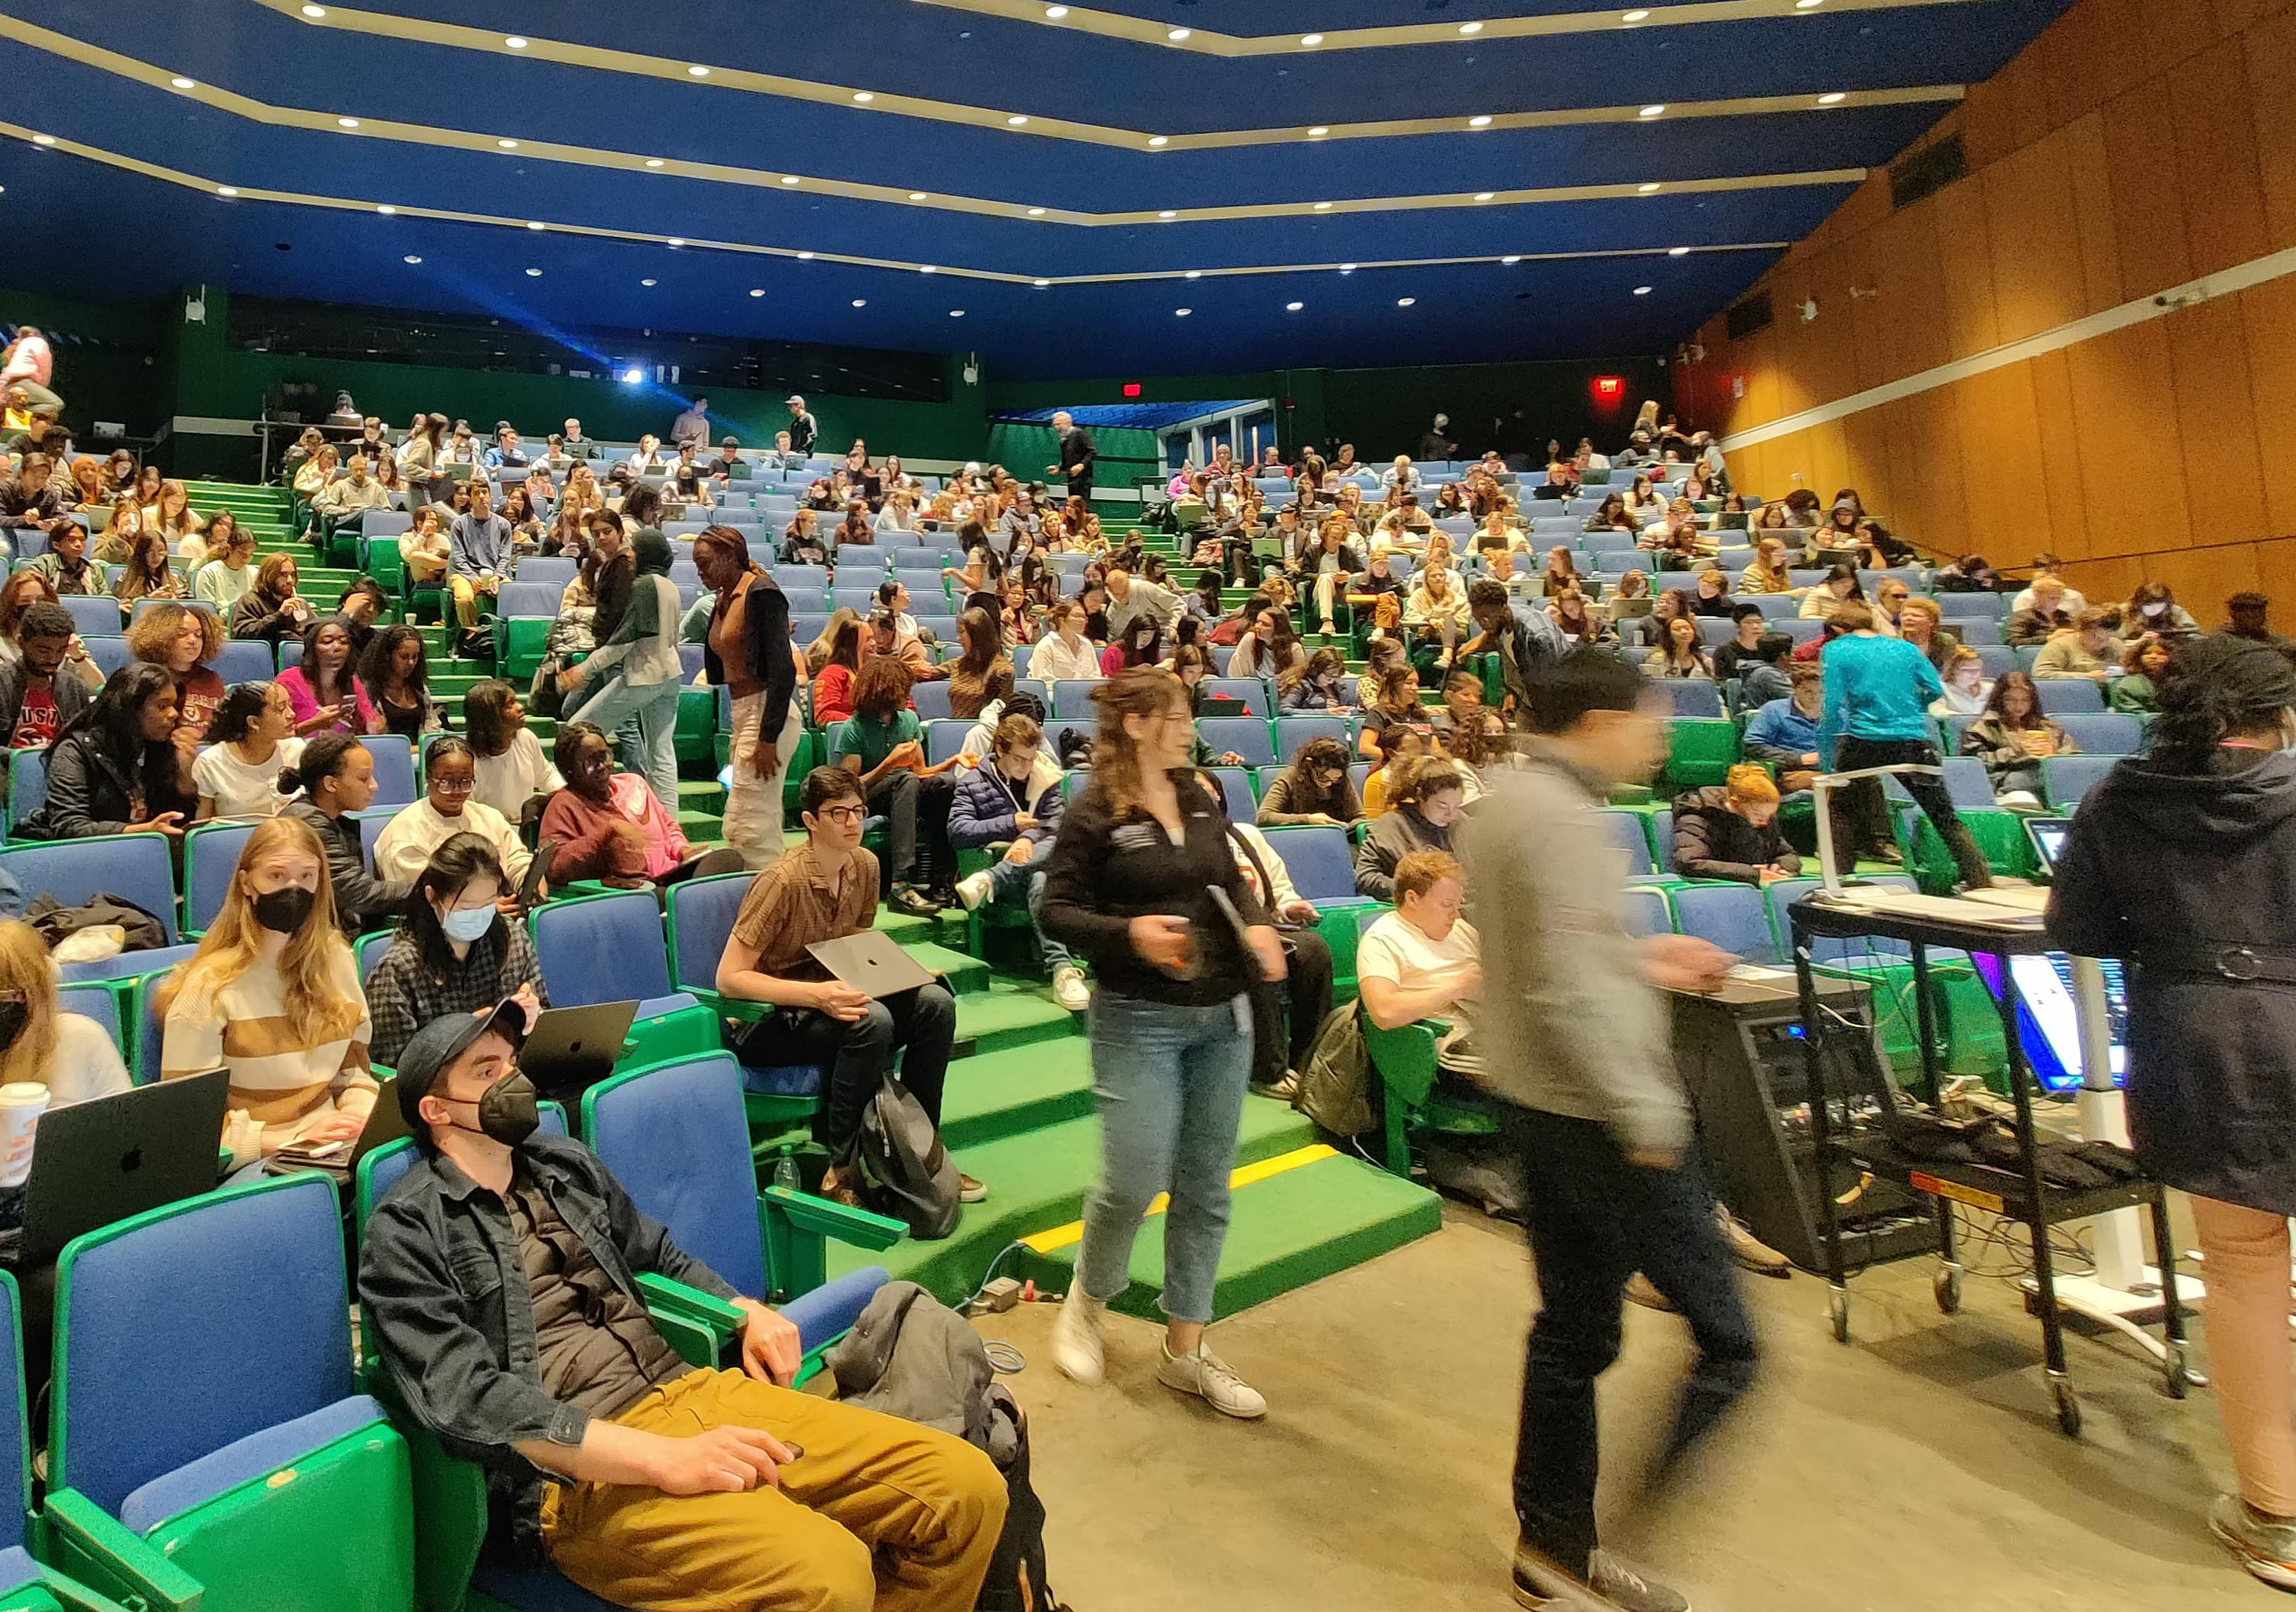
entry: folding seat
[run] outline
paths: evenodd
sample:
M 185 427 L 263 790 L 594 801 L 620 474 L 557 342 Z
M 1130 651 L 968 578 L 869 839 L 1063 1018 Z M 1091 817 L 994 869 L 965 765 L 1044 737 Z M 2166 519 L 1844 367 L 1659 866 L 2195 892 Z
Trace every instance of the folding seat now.
M 272 646 L 257 640 L 226 640 L 208 664 L 226 685 L 268 681 L 275 676 Z
M 370 809 L 403 806 L 413 802 L 420 793 L 415 774 L 413 749 L 406 739 L 397 734 L 362 736 L 359 741 L 371 753 L 377 792 Z
M 165 835 L 145 833 L 108 837 L 19 843 L 0 852 L 0 868 L 15 878 L 27 899 L 49 894 L 62 907 L 81 906 L 99 892 L 111 893 L 150 913 L 159 921 L 164 939 L 161 948 L 125 951 L 107 959 L 61 965 L 65 983 L 116 982 L 115 990 L 126 991 L 127 983 L 148 973 L 165 970 L 190 955 L 193 948 L 178 943 L 176 896 L 172 856 Z
M 2036 686 L 2040 711 L 2057 719 L 2069 714 L 2088 714 L 2104 711 L 2106 708 L 2104 691 L 2101 685 L 2087 679 L 2047 679 L 2037 680 Z
M 911 703 L 920 719 L 926 720 L 951 719 L 950 694 L 947 683 L 944 679 L 913 684 L 910 692 Z
M 633 1063 L 651 1062 L 691 1052 L 715 1050 L 720 1042 L 717 1017 L 690 995 L 672 986 L 660 906 L 649 889 L 550 901 L 534 909 L 528 920 L 537 958 L 551 1001 L 560 1007 L 637 1000 L 636 1013 L 624 1055 Z
M 1269 845 L 1282 859 L 1298 893 L 1316 906 L 1319 913 L 1317 930 L 1333 950 L 1335 978 L 1341 991 L 1352 990 L 1356 974 L 1356 950 L 1362 915 L 1376 916 L 1386 905 L 1361 895 L 1355 887 L 1352 849 L 1347 829 L 1301 825 L 1265 830 Z
M 1240 757 L 1242 766 L 1272 765 L 1276 758 L 1267 720 L 1256 718 L 1201 719 L 1196 725 L 1199 736 L 1215 755 L 1233 753 Z
M 255 822 L 223 820 L 198 824 L 184 835 L 185 939 L 197 939 L 212 925 L 230 888 L 243 846 L 258 825 Z
M 1775 965 L 1785 960 L 1782 949 L 1771 929 L 1761 891 L 1751 885 L 1737 884 L 1684 884 L 1670 892 L 1677 928 L 1683 933 L 1704 939 L 1751 963 Z
M 1275 719 L 1275 765 L 1287 766 L 1307 744 L 1318 737 L 1334 737 L 1352 751 L 1353 724 L 1350 719 L 1326 715 L 1283 715 Z
M 1199 687 L 1204 697 L 1222 696 L 1241 702 L 1251 715 L 1265 720 L 1273 715 L 1268 685 L 1259 678 L 1207 678 Z
M 2110 755 L 2079 754 L 2044 759 L 2040 763 L 2044 789 L 2049 803 L 2060 812 L 2072 812 L 2087 792 L 2103 778 L 2121 758 Z
M 2138 717 L 2127 713 L 2103 711 L 2099 712 L 2072 712 L 2053 716 L 2082 753 L 2095 757 L 2114 757 L 2141 753 L 2144 749 L 2144 724 Z M 2048 683 L 2037 684 L 2038 687 L 2047 688 Z

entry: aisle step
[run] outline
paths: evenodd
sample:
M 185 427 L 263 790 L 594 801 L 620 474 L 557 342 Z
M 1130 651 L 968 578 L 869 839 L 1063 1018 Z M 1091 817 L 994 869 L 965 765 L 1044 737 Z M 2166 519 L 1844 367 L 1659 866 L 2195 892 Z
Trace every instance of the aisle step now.
M 1432 1192 L 1318 1143 L 1256 1168 L 1243 1164 L 1234 1174 L 1232 1213 L 1214 1289 L 1214 1317 L 1225 1317 L 1405 1246 L 1442 1228 L 1440 1199 Z M 1157 1304 L 1165 1280 L 1161 1213 L 1152 1211 L 1135 1243 L 1129 1268 L 1131 1285 L 1111 1307 L 1144 1319 L 1161 1319 Z M 1032 1277 L 1042 1290 L 1067 1292 L 1074 1278 L 1079 1228 L 1072 1221 L 1030 1240 L 1029 1247 L 1004 1267 L 1010 1274 Z
M 1068 1012 L 1051 999 L 1049 986 L 993 976 L 985 990 L 958 996 L 956 1032 L 959 1052 L 975 1056 L 1045 1041 L 1078 1038 L 1083 1016 Z M 1078 1057 L 1083 1056 L 1079 1039 Z
M 978 1054 L 954 1069 L 944 1102 L 941 1133 L 946 1145 L 954 1149 L 968 1149 L 1046 1125 L 1087 1116 L 1092 1113 L 1088 1063 L 1080 1047 L 1051 1040 Z
M 952 992 L 961 997 L 987 991 L 992 983 L 987 964 L 962 951 L 930 942 L 919 941 L 906 945 L 902 948 L 925 969 L 944 976 Z

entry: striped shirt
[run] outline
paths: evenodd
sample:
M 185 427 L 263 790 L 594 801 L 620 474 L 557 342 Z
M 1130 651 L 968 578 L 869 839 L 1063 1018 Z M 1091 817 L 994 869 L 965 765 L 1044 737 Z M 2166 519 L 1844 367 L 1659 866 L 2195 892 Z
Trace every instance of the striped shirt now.
M 229 1104 L 224 1137 L 238 1166 L 277 1149 L 339 1112 L 365 1118 L 378 1090 L 368 1060 L 371 1024 L 349 945 L 330 936 L 327 972 L 335 1002 L 316 1023 L 299 1028 L 286 1012 L 283 980 L 275 967 L 259 964 L 218 989 L 195 973 L 179 990 L 165 1017 L 161 1078 L 175 1079 L 220 1068 L 229 1071 Z

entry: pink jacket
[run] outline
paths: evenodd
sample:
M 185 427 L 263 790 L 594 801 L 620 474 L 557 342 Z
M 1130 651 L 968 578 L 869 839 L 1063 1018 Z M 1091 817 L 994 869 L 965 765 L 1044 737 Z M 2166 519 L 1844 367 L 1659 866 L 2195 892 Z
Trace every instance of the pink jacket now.
M 319 711 L 318 702 L 300 665 L 288 669 L 275 680 L 288 694 L 292 716 L 299 725 L 311 720 Z M 338 720 L 331 730 L 361 736 L 374 731 L 374 713 L 364 688 L 354 677 L 350 679 L 355 696 L 356 724 Z

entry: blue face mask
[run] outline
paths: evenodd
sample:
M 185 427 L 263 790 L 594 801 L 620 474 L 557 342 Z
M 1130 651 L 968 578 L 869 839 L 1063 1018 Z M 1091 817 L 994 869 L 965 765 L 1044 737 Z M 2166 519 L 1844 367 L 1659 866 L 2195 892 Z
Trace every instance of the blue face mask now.
M 451 910 L 440 916 L 441 929 L 450 940 L 464 943 L 473 942 L 486 935 L 495 923 L 497 914 L 492 906 L 476 909 Z

